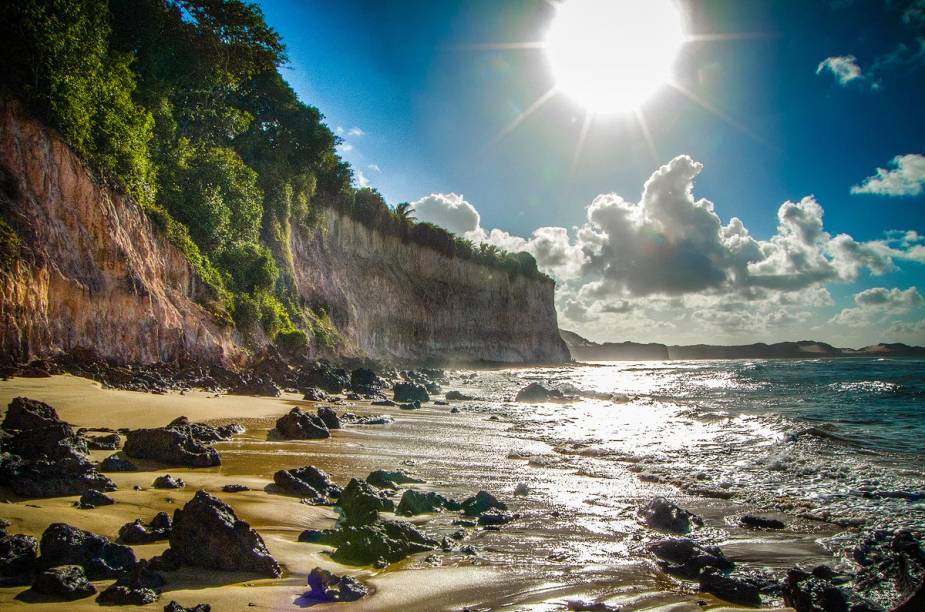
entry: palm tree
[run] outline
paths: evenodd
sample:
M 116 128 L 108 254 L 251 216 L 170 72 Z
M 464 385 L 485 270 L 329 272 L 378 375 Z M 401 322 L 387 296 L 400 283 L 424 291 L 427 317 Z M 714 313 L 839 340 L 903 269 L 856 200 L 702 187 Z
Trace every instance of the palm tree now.
M 395 208 L 396 217 L 401 221 L 403 225 L 407 225 L 411 222 L 415 220 L 414 210 L 408 202 L 399 203 Z

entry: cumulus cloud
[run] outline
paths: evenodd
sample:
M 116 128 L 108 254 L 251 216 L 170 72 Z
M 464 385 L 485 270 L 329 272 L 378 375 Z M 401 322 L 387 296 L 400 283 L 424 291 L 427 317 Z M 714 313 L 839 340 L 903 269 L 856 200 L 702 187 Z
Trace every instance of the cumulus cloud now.
M 854 81 L 864 81 L 864 76 L 862 70 L 858 64 L 856 56 L 850 55 L 845 55 L 841 56 L 832 56 L 825 59 L 817 65 L 816 75 L 819 75 L 826 71 L 832 74 L 835 79 L 840 85 L 844 86 Z
M 925 155 L 917 154 L 908 154 L 895 156 L 889 164 L 891 169 L 878 168 L 875 174 L 865 179 L 860 185 L 856 185 L 851 188 L 851 194 L 871 194 L 896 197 L 921 195 L 925 186 Z
M 925 301 L 916 287 L 912 286 L 904 290 L 897 288 L 873 287 L 854 294 L 854 301 L 857 306 L 852 308 L 845 308 L 831 319 L 830 323 L 855 327 L 870 325 L 874 321 L 907 313 L 922 306 Z
M 480 228 L 480 216 L 477 210 L 459 194 L 453 193 L 444 194 L 440 193 L 427 196 L 411 203 L 411 208 L 417 220 L 423 222 L 432 223 L 443 227 L 451 232 L 461 235 L 476 231 Z

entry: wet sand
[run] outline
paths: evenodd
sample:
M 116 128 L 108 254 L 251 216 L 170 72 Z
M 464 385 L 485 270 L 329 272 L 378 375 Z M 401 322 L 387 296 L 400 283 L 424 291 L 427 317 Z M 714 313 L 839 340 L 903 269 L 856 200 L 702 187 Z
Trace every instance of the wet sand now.
M 630 471 L 625 478 L 602 479 L 558 465 L 543 465 L 519 457 L 550 451 L 543 443 L 511 435 L 512 423 L 490 419 L 477 406 L 464 404 L 459 415 L 432 404 L 413 412 L 352 401 L 335 409 L 363 414 L 391 414 L 396 422 L 383 426 L 349 426 L 320 441 L 270 441 L 267 436 L 276 419 L 296 405 L 314 408 L 294 395 L 275 399 L 193 393 L 156 395 L 103 389 L 92 381 L 65 375 L 48 379 L 16 379 L 0 382 L 0 406 L 21 395 L 54 405 L 62 419 L 77 427 L 160 427 L 179 416 L 214 424 L 241 422 L 248 430 L 231 441 L 216 444 L 224 465 L 207 469 L 173 468 L 140 461 L 141 472 L 108 474 L 118 486 L 114 505 L 83 511 L 72 506 L 77 497 L 20 500 L 0 487 L 0 516 L 13 522 L 8 532 L 39 536 L 51 522 L 63 522 L 114 538 L 122 524 L 182 506 L 200 487 L 218 496 L 258 530 L 285 571 L 280 579 L 188 568 L 169 574 L 160 600 L 146 609 L 159 609 L 173 598 L 185 606 L 210 602 L 214 610 L 297 609 L 309 605 L 303 598 L 306 574 L 316 566 L 357 576 L 372 588 L 372 595 L 354 604 L 316 605 L 312 609 L 345 608 L 368 610 L 516 609 L 561 610 L 569 600 L 598 601 L 634 609 L 697 610 L 724 604 L 666 576 L 639 552 L 645 537 L 633 516 L 639 499 L 670 493 L 713 525 L 721 525 L 730 512 L 730 501 L 679 496 L 666 485 L 640 482 Z M 274 471 L 310 464 L 321 467 L 341 486 L 376 469 L 407 469 L 428 481 L 416 487 L 460 498 L 484 488 L 508 503 L 522 518 L 499 531 L 472 529 L 463 543 L 475 546 L 478 556 L 436 551 L 437 559 L 428 564 L 426 552 L 382 570 L 344 566 L 330 560 L 328 547 L 297 542 L 301 530 L 331 528 L 338 517 L 332 509 L 305 505 L 296 498 L 275 493 L 272 481 Z M 828 560 L 827 554 L 815 542 L 820 530 L 815 526 L 774 534 L 739 533 L 727 524 L 722 537 L 727 555 L 741 565 L 790 567 L 796 563 Z M 26 603 L 23 587 L 0 589 L 0 608 L 27 606 L 33 609 L 99 609 L 93 598 L 58 604 Z M 598 496 L 625 498 L 605 529 L 589 520 L 587 510 Z M 455 513 L 416 517 L 415 521 L 438 539 L 458 528 L 450 525 Z M 184 478 L 187 488 L 171 492 L 149 488 L 154 477 L 166 473 Z M 148 558 L 166 549 L 166 543 L 134 546 L 138 558 Z M 225 494 L 220 489 L 231 482 L 248 485 L 252 491 Z M 526 482 L 532 491 L 525 498 L 512 495 L 517 482 Z M 100 461 L 112 451 L 93 451 L 93 458 Z M 100 591 L 112 581 L 95 582 Z

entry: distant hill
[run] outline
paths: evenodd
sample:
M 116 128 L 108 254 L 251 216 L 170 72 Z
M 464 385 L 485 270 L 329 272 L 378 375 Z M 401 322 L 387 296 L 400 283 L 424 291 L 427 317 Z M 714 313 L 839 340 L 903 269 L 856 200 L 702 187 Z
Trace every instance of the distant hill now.
M 568 347 L 574 359 L 587 361 L 719 359 L 739 359 L 841 357 L 925 357 L 925 347 L 917 347 L 899 343 L 882 343 L 857 349 L 835 347 L 827 343 L 815 341 L 782 342 L 773 344 L 761 343 L 727 346 L 699 344 L 695 345 L 667 345 L 655 343 L 644 344 L 631 342 L 613 343 L 596 343 L 570 331 L 560 329 L 560 334 Z

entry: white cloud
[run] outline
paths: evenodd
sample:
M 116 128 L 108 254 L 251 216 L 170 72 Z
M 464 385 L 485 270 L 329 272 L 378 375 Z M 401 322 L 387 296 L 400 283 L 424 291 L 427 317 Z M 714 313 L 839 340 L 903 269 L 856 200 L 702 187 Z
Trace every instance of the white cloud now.
M 369 164 L 367 168 L 377 173 L 381 173 L 382 172 L 380 167 L 376 164 Z
M 895 156 L 889 164 L 893 169 L 878 168 L 875 175 L 867 178 L 859 185 L 851 187 L 851 194 L 871 194 L 887 196 L 917 196 L 923 193 L 925 186 L 925 155 L 917 154 L 908 154 Z
M 370 187 L 370 182 L 368 178 L 364 174 L 361 170 L 357 169 L 355 173 L 355 176 L 358 186 L 362 188 Z
M 443 227 L 453 233 L 461 235 L 480 229 L 480 216 L 477 210 L 459 194 L 451 193 L 441 194 L 433 194 L 415 201 L 410 205 L 415 217 L 418 221 L 432 223 Z
M 694 180 L 703 166 L 683 154 L 656 170 L 646 182 L 638 203 L 613 193 L 599 195 L 587 206 L 585 222 L 575 228 L 541 227 L 525 238 L 497 228 L 483 229 L 478 210 L 460 194 L 433 194 L 412 204 L 419 220 L 437 223 L 476 242 L 488 242 L 508 251 L 527 251 L 535 256 L 539 268 L 557 278 L 556 305 L 564 326 L 599 338 L 632 337 L 647 341 L 671 328 L 671 342 L 684 337 L 701 342 L 704 329 L 716 330 L 716 337 L 779 339 L 778 333 L 812 332 L 828 320 L 844 323 L 876 320 L 865 313 L 849 312 L 832 316 L 833 299 L 825 284 L 854 282 L 864 274 L 879 275 L 896 270 L 898 261 L 925 263 L 925 240 L 915 231 L 889 231 L 882 240 L 858 241 L 846 234 L 831 235 L 825 228 L 823 206 L 811 196 L 779 206 L 776 232 L 766 240 L 755 238 L 741 220 L 734 217 L 724 223 L 709 200 L 694 197 Z M 893 304 L 914 303 L 919 292 L 890 294 Z M 845 311 L 869 308 L 858 303 Z M 861 301 L 874 299 L 874 294 L 865 294 Z
M 870 288 L 855 294 L 853 299 L 857 306 L 852 308 L 846 308 L 833 317 L 829 322 L 834 324 L 855 327 L 861 327 L 870 325 L 875 322 L 907 313 L 922 306 L 925 301 L 917 288 L 913 286 L 906 289 L 878 287 Z
M 366 135 L 365 131 L 358 127 L 354 126 L 347 131 L 347 136 L 358 137 L 362 137 Z
M 842 56 L 832 56 L 825 59 L 817 65 L 816 75 L 822 74 L 825 71 L 830 72 L 839 84 L 844 86 L 853 81 L 863 81 L 865 78 L 855 56 L 851 55 L 846 55 Z
M 352 151 L 354 147 L 351 143 L 347 142 L 342 142 L 336 146 L 337 151 L 342 154 L 348 152 Z

